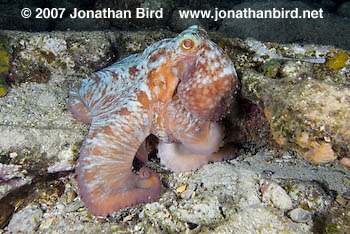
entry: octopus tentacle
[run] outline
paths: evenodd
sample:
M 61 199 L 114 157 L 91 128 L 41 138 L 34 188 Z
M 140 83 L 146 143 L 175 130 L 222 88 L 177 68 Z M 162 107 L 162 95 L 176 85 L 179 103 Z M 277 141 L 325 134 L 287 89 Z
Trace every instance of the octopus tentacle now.
M 143 201 L 150 202 L 158 199 L 161 192 L 161 184 L 158 176 L 151 170 L 145 167 L 141 168 L 138 175 L 132 172 L 132 163 L 136 152 L 150 131 L 136 119 L 141 115 L 126 115 L 111 119 L 108 124 L 101 126 L 100 122 L 93 119 L 87 139 L 80 155 L 77 171 L 78 184 L 82 195 L 82 199 L 91 213 L 95 215 L 107 215 L 114 211 Z
M 200 126 L 198 131 L 195 130 L 189 134 L 185 132 L 178 132 L 176 138 L 181 141 L 184 146 L 188 149 L 195 153 L 204 154 L 209 154 L 218 151 L 219 147 L 223 146 L 223 140 L 224 134 L 223 127 L 217 123 L 211 122 L 206 122 Z
M 75 119 L 82 122 L 86 124 L 90 124 L 92 119 L 92 115 L 90 111 L 81 98 L 78 91 L 73 89 L 69 93 L 68 105 L 68 109 L 72 114 Z
M 148 155 L 146 147 L 146 140 L 144 140 L 142 144 L 140 146 L 135 156 L 138 159 L 143 163 L 146 164 L 148 160 Z
M 223 145 L 224 132 L 222 127 L 217 123 L 206 121 L 200 121 L 193 115 L 189 113 L 186 115 L 182 115 L 184 107 L 181 103 L 181 101 L 174 97 L 175 101 L 169 104 L 166 110 L 167 114 L 165 120 L 167 129 L 171 132 L 172 136 L 182 143 L 166 143 L 160 142 L 158 145 L 158 155 L 163 165 L 175 172 L 182 172 L 196 169 L 209 162 L 213 162 L 220 161 L 234 157 L 235 148 L 231 145 L 223 148 L 219 148 Z
M 178 140 L 182 143 L 189 149 L 194 152 L 202 154 L 207 154 L 215 152 L 222 146 L 224 134 L 222 127 L 217 123 L 206 121 L 198 120 L 195 116 L 188 112 L 185 116 L 183 113 L 185 108 L 182 104 L 180 100 L 175 97 L 175 101 L 168 105 L 167 110 L 166 108 L 167 114 L 165 120 L 168 131 L 171 132 L 172 136 Z
M 164 165 L 168 168 L 177 173 L 179 173 L 187 171 L 194 170 L 210 162 L 216 162 L 233 158 L 235 155 L 236 148 L 231 144 L 226 145 L 225 147 L 221 148 L 216 152 L 209 154 L 201 154 L 195 153 L 187 148 L 181 143 L 169 143 L 162 143 L 162 142 L 158 144 L 158 154 L 160 157 L 160 163 Z

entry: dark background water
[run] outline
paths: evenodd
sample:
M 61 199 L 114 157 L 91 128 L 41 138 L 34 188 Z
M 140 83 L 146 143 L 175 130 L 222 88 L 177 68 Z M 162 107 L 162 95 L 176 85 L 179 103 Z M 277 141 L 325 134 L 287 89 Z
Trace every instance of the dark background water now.
M 167 0 L 68 0 L 61 1 L 49 0 L 44 1 L 24 0 L 0 0 L 0 29 L 38 32 L 36 31 L 75 30 L 79 31 L 92 30 L 155 30 L 164 29 L 179 32 L 193 24 L 198 24 L 210 31 L 216 31 L 224 33 L 228 36 L 241 38 L 252 37 L 264 41 L 329 44 L 350 50 L 350 1 L 342 0 L 323 0 L 319 1 L 311 0 L 304 1 L 278 0 L 263 1 L 259 0 L 221 0 L 217 1 L 211 0 L 198 1 L 194 0 L 185 1 Z M 267 10 L 278 9 L 291 10 L 298 9 L 300 15 L 303 10 L 314 10 L 318 12 L 322 9 L 322 18 L 308 19 L 297 18 L 259 19 L 248 18 L 242 19 L 224 17 L 218 20 L 209 17 L 192 17 L 185 19 L 179 16 L 179 10 L 206 10 L 214 14 L 215 10 L 241 10 L 249 8 L 256 10 Z M 76 10 L 98 10 L 109 9 L 122 11 L 127 10 L 132 13 L 131 17 L 121 18 L 115 18 L 108 16 L 104 18 L 90 18 L 74 19 L 69 16 Z M 135 13 L 137 8 L 142 8 L 150 10 L 157 10 L 162 9 L 162 14 L 160 18 L 156 17 L 137 19 Z M 29 8 L 33 14 L 28 18 L 23 18 L 20 11 L 24 8 Z M 62 15 L 55 17 L 54 11 L 61 12 L 60 8 L 66 9 Z M 38 8 L 47 8 L 40 16 Z

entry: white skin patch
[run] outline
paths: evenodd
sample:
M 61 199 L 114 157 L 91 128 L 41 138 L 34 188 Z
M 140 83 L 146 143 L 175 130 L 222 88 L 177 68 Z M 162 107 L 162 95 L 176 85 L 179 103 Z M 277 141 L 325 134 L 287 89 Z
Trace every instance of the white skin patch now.
M 150 101 L 152 97 L 151 96 L 150 90 L 149 89 L 147 85 L 145 84 L 147 83 L 142 83 L 140 86 L 140 90 L 146 93 L 147 96 Z
M 236 76 L 237 76 L 235 71 L 233 67 L 229 66 L 225 66 L 221 74 L 220 75 L 221 77 L 229 75 L 232 75 L 232 73 Z

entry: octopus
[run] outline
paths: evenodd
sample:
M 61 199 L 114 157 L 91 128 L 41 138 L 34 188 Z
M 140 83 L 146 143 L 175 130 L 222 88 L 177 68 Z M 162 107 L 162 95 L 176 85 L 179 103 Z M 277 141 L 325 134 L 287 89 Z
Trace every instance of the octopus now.
M 224 130 L 219 122 L 227 113 L 238 87 L 237 75 L 231 60 L 216 44 L 209 39 L 206 31 L 197 25 L 193 25 L 174 38 L 163 39 L 147 47 L 143 52 L 129 56 L 100 71 L 94 73 L 89 77 L 81 80 L 69 93 L 68 108 L 76 120 L 90 125 L 89 131 L 81 150 L 76 170 L 78 185 L 83 202 L 92 215 L 106 216 L 117 210 L 143 202 L 153 202 L 160 198 L 161 192 L 161 179 L 155 172 L 146 166 L 148 158 L 145 148 L 145 138 L 151 134 L 159 138 L 158 155 L 161 163 L 174 172 L 194 170 L 207 163 L 232 158 L 232 147 L 223 147 Z M 135 157 L 144 163 L 137 173 L 132 166 Z

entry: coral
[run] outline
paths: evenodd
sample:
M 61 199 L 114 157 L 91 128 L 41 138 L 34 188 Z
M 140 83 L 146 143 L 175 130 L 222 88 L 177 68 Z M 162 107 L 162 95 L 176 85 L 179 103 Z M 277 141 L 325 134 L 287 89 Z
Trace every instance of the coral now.
M 331 70 L 339 70 L 345 67 L 347 62 L 349 58 L 349 54 L 341 50 L 333 56 L 328 59 L 326 63 L 326 67 Z

